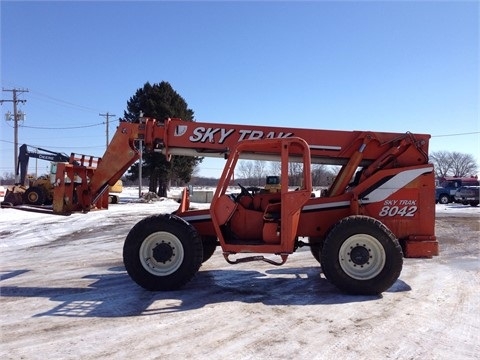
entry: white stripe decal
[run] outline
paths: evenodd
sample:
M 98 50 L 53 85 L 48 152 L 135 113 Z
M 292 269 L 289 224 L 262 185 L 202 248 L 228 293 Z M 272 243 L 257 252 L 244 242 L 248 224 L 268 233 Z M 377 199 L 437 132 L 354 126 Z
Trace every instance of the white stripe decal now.
M 402 171 L 386 182 L 368 194 L 364 196 L 365 201 L 360 200 L 363 204 L 382 201 L 405 186 L 419 176 L 425 173 L 433 172 L 433 168 L 420 168 L 422 169 L 417 169 Z
M 330 208 L 341 207 L 350 206 L 350 201 L 341 201 L 339 202 L 326 203 L 322 204 L 307 205 L 302 208 L 302 211 L 310 211 L 320 209 L 326 209 Z
M 341 147 L 340 146 L 336 146 L 320 145 L 310 145 L 309 148 L 313 150 L 333 150 L 340 151 L 341 149 Z

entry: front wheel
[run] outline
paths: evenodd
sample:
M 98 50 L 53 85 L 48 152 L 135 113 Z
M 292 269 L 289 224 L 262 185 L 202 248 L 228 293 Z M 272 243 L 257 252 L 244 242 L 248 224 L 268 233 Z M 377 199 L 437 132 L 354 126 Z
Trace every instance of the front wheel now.
M 327 236 L 323 245 L 321 256 L 321 264 L 323 272 L 328 280 L 343 291 L 351 294 L 374 295 L 379 294 L 391 287 L 400 275 L 403 264 L 403 255 L 400 244 L 396 238 L 386 226 L 376 219 L 365 216 L 350 216 L 337 223 Z
M 439 201 L 437 201 L 441 204 L 448 204 L 450 201 L 450 199 L 448 195 L 444 194 L 442 194 L 441 196 L 440 194 Z
M 46 201 L 46 196 L 45 191 L 42 187 L 38 186 L 30 186 L 25 192 L 23 198 L 24 203 L 28 205 L 43 205 Z
M 169 290 L 179 289 L 194 277 L 201 265 L 203 257 L 202 241 L 194 227 L 175 215 L 168 214 L 147 217 L 136 224 L 128 234 L 124 244 L 123 253 L 124 264 L 129 275 L 138 285 L 150 291 Z

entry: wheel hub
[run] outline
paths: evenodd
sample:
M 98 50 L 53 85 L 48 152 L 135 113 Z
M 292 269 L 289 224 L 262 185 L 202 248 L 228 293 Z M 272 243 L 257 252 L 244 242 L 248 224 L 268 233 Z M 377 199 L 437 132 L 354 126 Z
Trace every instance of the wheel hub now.
M 178 270 L 182 264 L 185 256 L 184 249 L 181 240 L 172 233 L 163 231 L 158 231 L 151 234 L 145 238 L 140 247 L 139 252 L 140 261 L 144 269 L 154 276 L 166 276 L 172 274 Z
M 370 258 L 369 250 L 366 247 L 358 245 L 351 249 L 351 250 L 349 255 L 352 262 L 357 265 L 362 265 L 367 264 Z
M 152 253 L 153 253 L 153 257 L 156 261 L 161 263 L 165 263 L 171 259 L 174 254 L 173 252 L 173 248 L 167 243 L 163 242 L 158 244 L 153 248 Z
M 359 233 L 351 236 L 345 240 L 339 250 L 338 255 L 339 264 L 343 271 L 349 276 L 354 279 L 361 280 L 366 280 L 371 279 L 378 275 L 382 270 L 384 268 L 386 256 L 382 245 L 376 238 L 368 234 Z

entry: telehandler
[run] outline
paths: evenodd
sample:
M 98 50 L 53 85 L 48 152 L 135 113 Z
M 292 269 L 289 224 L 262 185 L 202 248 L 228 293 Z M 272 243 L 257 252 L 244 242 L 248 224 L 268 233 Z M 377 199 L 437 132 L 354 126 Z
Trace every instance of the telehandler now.
M 150 216 L 137 223 L 130 231 L 124 243 L 123 258 L 126 269 L 131 278 L 143 288 L 154 291 L 179 289 L 193 278 L 203 262 L 207 261 L 219 245 L 226 261 L 232 265 L 252 261 L 265 261 L 274 265 L 283 265 L 290 254 L 307 245 L 327 279 L 341 290 L 353 294 L 378 294 L 390 288 L 400 275 L 404 257 L 429 258 L 438 254 L 438 243 L 434 234 L 435 211 L 435 184 L 433 167 L 428 160 L 428 146 L 430 135 L 425 134 L 323 130 L 191 122 L 175 119 L 159 120 L 141 117 L 138 123 L 121 122 L 95 173 L 69 163 L 58 163 L 54 190 L 53 211 L 60 214 L 106 207 L 105 192 L 140 156 L 140 150 L 136 146 L 137 140 L 142 140 L 146 151 L 162 152 L 168 158 L 172 155 L 225 157 L 226 162 L 209 210 L 190 210 L 188 189 L 184 190 L 179 208 L 173 213 Z M 279 191 L 252 192 L 240 185 L 238 194 L 231 194 L 226 190 L 234 178 L 235 167 L 239 159 L 252 159 L 281 162 Z M 331 186 L 319 197 L 312 197 L 311 164 L 337 165 L 341 167 Z M 301 164 L 302 174 L 300 183 L 293 187 L 289 185 L 288 167 L 293 162 Z M 72 178 L 76 174 L 84 180 L 75 187 L 63 179 Z

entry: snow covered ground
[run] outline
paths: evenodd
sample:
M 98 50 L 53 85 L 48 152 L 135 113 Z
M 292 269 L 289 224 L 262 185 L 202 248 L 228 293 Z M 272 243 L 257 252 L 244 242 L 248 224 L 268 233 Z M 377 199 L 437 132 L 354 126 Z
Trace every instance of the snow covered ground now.
M 1 334 L 0 357 L 6 359 L 337 359 L 477 359 L 480 352 L 480 208 L 455 204 L 437 205 L 436 234 L 440 243 L 441 255 L 432 259 L 405 259 L 403 271 L 398 281 L 381 296 L 350 296 L 341 293 L 323 278 L 319 265 L 307 250 L 295 252 L 283 266 L 277 267 L 261 262 L 228 265 L 219 250 L 201 268 L 196 277 L 181 291 L 154 293 L 139 288 L 127 275 L 122 262 L 123 240 L 132 226 L 147 215 L 176 210 L 178 204 L 169 198 L 147 203 L 138 202 L 138 189 L 126 189 L 119 204 L 111 205 L 109 210 L 66 216 L 57 216 L 0 208 L 0 327 Z

